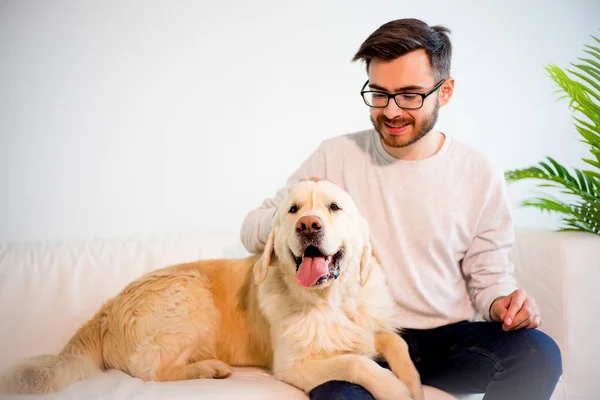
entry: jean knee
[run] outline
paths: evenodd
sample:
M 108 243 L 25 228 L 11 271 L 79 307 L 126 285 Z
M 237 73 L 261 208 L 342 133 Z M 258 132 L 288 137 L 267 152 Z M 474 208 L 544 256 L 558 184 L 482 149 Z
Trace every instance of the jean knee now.
M 365 389 L 362 386 L 347 382 L 341 381 L 329 381 L 312 389 L 309 394 L 309 398 L 312 400 L 374 400 L 373 396 Z
M 563 371 L 562 366 L 562 356 L 559 348 L 557 344 L 551 337 L 539 330 L 535 329 L 521 331 L 525 340 L 528 344 L 529 357 L 523 360 L 525 365 L 529 370 L 541 372 L 550 379 L 558 380 Z

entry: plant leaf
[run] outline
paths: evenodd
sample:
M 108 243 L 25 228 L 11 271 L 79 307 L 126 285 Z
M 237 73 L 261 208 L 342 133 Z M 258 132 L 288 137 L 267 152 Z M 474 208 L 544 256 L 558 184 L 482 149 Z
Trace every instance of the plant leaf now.
M 584 47 L 585 47 L 591 50 L 592 51 L 585 51 L 587 52 L 600 60 L 600 49 L 596 47 L 589 45 L 584 45 Z
M 596 68 L 600 71 L 600 63 L 588 58 L 584 58 L 578 57 L 579 60 L 591 65 Z
M 579 181 L 579 187 L 586 191 L 589 191 L 589 188 L 586 181 L 585 176 L 580 170 L 575 170 L 575 172 Z
M 568 105 L 572 113 L 576 130 L 582 142 L 588 145 L 592 156 L 581 160 L 592 168 L 583 170 L 575 168 L 570 170 L 550 156 L 530 167 L 505 171 L 505 179 L 509 184 L 522 180 L 536 180 L 538 188 L 555 189 L 557 194 L 564 198 L 559 199 L 549 195 L 544 195 L 523 201 L 522 205 L 526 207 L 534 207 L 542 211 L 560 214 L 562 223 L 559 230 L 573 230 L 589 232 L 600 235 L 600 68 L 600 48 L 592 45 L 584 45 L 583 51 L 592 57 L 583 58 L 579 57 L 580 62 L 570 64 L 573 68 L 564 70 L 553 64 L 548 64 L 544 68 L 557 87 L 556 93 L 560 96 L 559 100 L 568 99 Z M 600 43 L 599 39 L 592 36 L 595 42 Z
M 600 85 L 599 85 L 590 78 L 578 72 L 571 70 L 567 70 L 570 72 L 574 75 L 580 78 L 588 83 L 597 90 L 600 91 Z M 600 95 L 599 95 L 594 91 L 587 87 L 583 86 L 582 89 L 593 96 L 597 99 L 600 100 Z

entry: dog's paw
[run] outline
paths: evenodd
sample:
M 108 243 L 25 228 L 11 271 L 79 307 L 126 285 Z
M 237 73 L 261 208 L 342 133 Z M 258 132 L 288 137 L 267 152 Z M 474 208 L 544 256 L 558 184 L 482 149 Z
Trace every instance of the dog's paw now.
M 425 400 L 424 392 L 422 387 L 421 384 L 417 384 L 419 385 L 411 385 L 410 388 L 409 387 L 412 397 L 412 399 L 417 400 Z
M 385 382 L 381 382 L 377 387 L 377 392 L 374 396 L 379 400 L 414 400 L 408 387 L 400 380 L 390 371 L 386 369 L 385 375 L 387 375 L 385 378 Z
M 200 366 L 199 364 L 198 373 L 198 378 L 209 378 L 220 379 L 229 377 L 233 371 L 231 367 L 227 364 L 219 360 L 206 360 L 202 361 Z
M 391 391 L 383 396 L 380 400 L 415 400 L 411 394 L 410 391 L 404 388 L 397 388 L 397 390 L 393 391 Z

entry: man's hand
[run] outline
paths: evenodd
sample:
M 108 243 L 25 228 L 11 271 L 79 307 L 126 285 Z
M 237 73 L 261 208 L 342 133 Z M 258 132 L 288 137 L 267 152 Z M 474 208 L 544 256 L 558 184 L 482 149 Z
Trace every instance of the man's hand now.
M 541 318 L 538 306 L 534 298 L 530 296 L 522 289 L 518 289 L 507 296 L 503 296 L 496 298 L 490 307 L 490 317 L 492 321 L 503 322 L 502 328 L 506 331 L 518 330 L 523 328 L 530 329 L 537 328 L 540 324 Z

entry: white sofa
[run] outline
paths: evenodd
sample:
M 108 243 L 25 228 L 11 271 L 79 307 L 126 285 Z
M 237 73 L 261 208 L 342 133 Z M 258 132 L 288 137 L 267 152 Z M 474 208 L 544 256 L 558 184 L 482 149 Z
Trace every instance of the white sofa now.
M 205 258 L 246 256 L 236 233 L 205 235 L 181 235 L 85 240 L 67 243 L 51 242 L 9 243 L 0 244 L 0 371 L 24 356 L 58 352 L 78 327 L 91 316 L 104 300 L 114 295 L 130 281 L 151 270 L 175 263 Z M 591 400 L 600 398 L 600 341 L 596 339 L 600 326 L 595 310 L 600 302 L 600 237 L 575 232 L 518 231 L 514 255 L 519 281 L 524 288 L 536 297 L 543 315 L 542 330 L 554 338 L 561 348 L 564 364 L 564 373 L 551 400 Z M 237 399 L 254 400 L 307 399 L 303 393 L 270 377 L 267 372 L 257 369 L 237 369 L 232 377 L 224 380 L 203 380 L 163 383 L 143 382 L 116 371 L 109 371 L 102 377 L 75 384 L 59 394 L 30 398 L 83 400 L 88 399 Z M 453 399 L 451 395 L 426 386 L 426 400 Z M 481 395 L 458 396 L 458 399 L 480 399 Z

